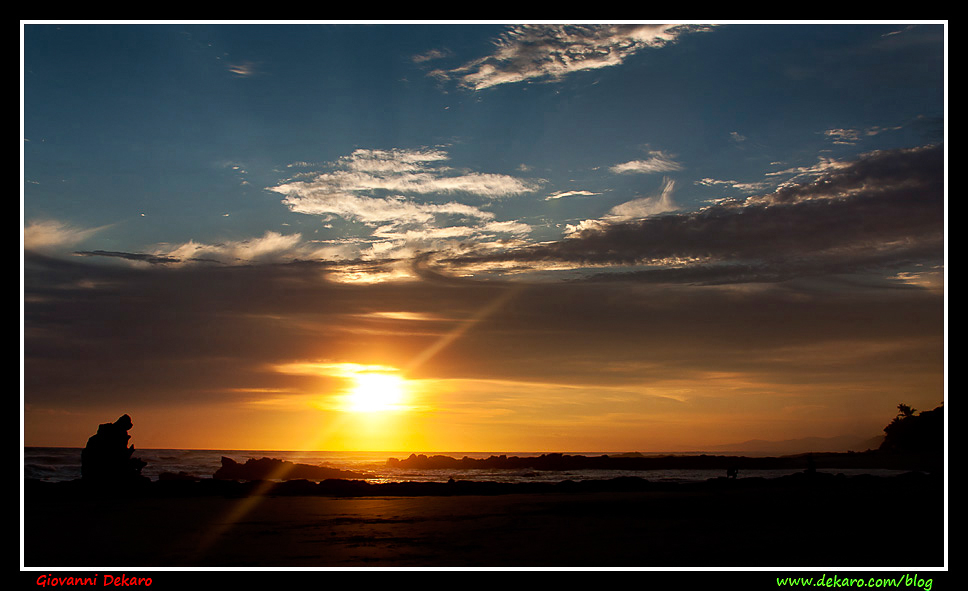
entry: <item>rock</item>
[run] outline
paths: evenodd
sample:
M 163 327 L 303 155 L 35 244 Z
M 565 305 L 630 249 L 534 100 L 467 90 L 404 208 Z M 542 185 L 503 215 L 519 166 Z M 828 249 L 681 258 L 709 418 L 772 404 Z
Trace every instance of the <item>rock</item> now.
M 243 465 L 225 456 L 221 457 L 221 466 L 215 473 L 213 478 L 223 480 L 307 480 L 316 481 L 335 478 L 365 478 L 364 474 L 333 468 L 303 464 L 299 464 L 274 458 L 249 459 Z

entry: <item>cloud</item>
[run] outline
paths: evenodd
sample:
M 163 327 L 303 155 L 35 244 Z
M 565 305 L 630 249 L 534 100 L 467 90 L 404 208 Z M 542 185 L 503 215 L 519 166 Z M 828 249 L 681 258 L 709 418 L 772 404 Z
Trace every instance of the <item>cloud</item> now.
M 258 64 L 251 62 L 242 62 L 238 63 L 227 64 L 227 69 L 233 74 L 239 77 L 248 77 L 255 76 L 258 72 Z
M 435 49 L 425 52 L 425 53 L 412 56 L 411 60 L 415 63 L 423 63 L 425 62 L 444 58 L 453 55 L 451 51 L 444 49 Z
M 901 34 L 914 29 L 918 26 L 916 25 L 910 25 L 898 30 L 888 32 L 883 34 L 882 37 L 889 37 Z
M 540 187 L 541 181 L 524 179 L 511 176 L 452 169 L 445 164 L 450 158 L 445 150 L 436 149 L 360 149 L 340 159 L 326 171 L 305 174 L 267 189 L 285 196 L 281 202 L 293 212 L 319 216 L 337 216 L 349 221 L 377 227 L 370 237 L 359 242 L 370 242 L 368 256 L 389 256 L 408 255 L 419 249 L 444 246 L 441 240 L 492 237 L 496 234 L 520 234 L 530 230 L 530 226 L 514 220 L 497 221 L 495 214 L 484 207 L 491 201 L 533 192 Z M 454 197 L 477 199 L 480 203 L 466 203 Z
M 651 151 L 648 159 L 631 161 L 612 166 L 610 170 L 615 173 L 620 174 L 648 174 L 660 172 L 669 172 L 682 170 L 682 165 L 675 161 L 671 157 L 660 151 Z
M 660 214 L 674 211 L 680 208 L 673 202 L 672 195 L 675 184 L 671 178 L 665 178 L 659 195 L 632 200 L 618 205 L 611 209 L 604 219 L 608 221 L 621 221 L 641 219 Z
M 58 261 L 27 254 L 25 264 L 24 359 L 25 401 L 40 409 L 60 402 L 80 406 L 122 405 L 130 413 L 162 401 L 190 408 L 214 402 L 231 409 L 258 391 L 271 391 L 292 399 L 323 393 L 335 386 L 312 372 L 279 374 L 278 367 L 309 363 L 375 365 L 403 368 L 425 359 L 409 378 L 520 380 L 523 393 L 527 382 L 571 385 L 650 385 L 695 401 L 711 388 L 728 385 L 727 374 L 775 394 L 788 384 L 803 388 L 848 381 L 847 374 L 869 376 L 861 382 L 866 391 L 902 379 L 937 375 L 943 355 L 941 296 L 920 290 L 852 290 L 852 297 L 836 297 L 789 285 L 739 292 L 721 288 L 695 290 L 656 282 L 633 289 L 611 282 L 505 282 L 443 281 L 428 272 L 424 280 L 380 284 L 335 284 L 331 279 L 334 266 L 318 263 L 129 269 L 71 259 Z M 841 355 L 834 364 L 826 361 L 836 352 L 857 354 L 861 345 L 880 345 L 875 359 L 865 355 L 848 366 Z M 441 336 L 461 334 L 440 348 Z M 822 359 L 795 353 L 821 351 Z
M 389 222 L 400 224 L 426 224 L 432 222 L 437 215 L 447 214 L 484 219 L 492 219 L 494 215 L 475 206 L 452 202 L 439 204 L 415 202 L 402 196 L 380 198 L 356 195 L 350 192 L 333 191 L 326 187 L 310 183 L 291 183 L 275 188 L 287 192 L 286 198 L 282 202 L 294 212 L 312 215 L 334 214 L 349 220 L 370 224 Z
M 446 176 L 439 171 L 412 171 L 388 172 L 341 170 L 320 174 L 308 181 L 295 181 L 268 188 L 272 191 L 296 196 L 290 203 L 298 208 L 300 194 L 321 192 L 337 194 L 342 193 L 388 192 L 419 195 L 465 193 L 491 199 L 500 198 L 530 192 L 536 189 L 536 185 L 505 175 L 478 173 L 468 173 Z M 393 163 L 384 163 L 387 167 Z
M 733 180 L 719 180 L 711 178 L 704 178 L 698 181 L 694 181 L 696 185 L 711 187 L 716 186 L 723 186 L 738 190 L 747 193 L 752 193 L 765 190 L 773 184 L 765 181 L 757 182 L 741 182 Z
M 298 261 L 346 261 L 362 259 L 390 260 L 414 255 L 422 250 L 460 249 L 461 242 L 517 239 L 531 231 L 531 226 L 516 220 L 499 220 L 481 204 L 472 204 L 440 197 L 469 196 L 484 202 L 534 191 L 541 182 L 499 175 L 454 170 L 444 165 L 450 156 L 441 149 L 359 149 L 337 160 L 324 172 L 298 173 L 292 180 L 267 188 L 284 196 L 281 202 L 293 212 L 320 217 L 329 229 L 336 217 L 370 227 L 369 235 L 308 241 L 300 233 L 286 234 L 270 231 L 258 238 L 214 243 L 189 242 L 159 245 L 147 252 L 132 253 L 97 250 L 76 253 L 87 256 L 108 257 L 140 264 L 175 266 L 197 263 L 215 263 L 221 265 L 277 264 Z M 37 227 L 24 232 L 35 242 L 54 240 L 54 227 Z M 60 241 L 66 241 L 68 233 L 60 232 Z M 297 163 L 293 167 L 308 167 L 309 163 Z
M 261 237 L 249 240 L 235 241 L 229 241 L 211 245 L 192 242 L 185 243 L 165 253 L 167 256 L 183 260 L 215 260 L 228 263 L 242 263 L 247 264 L 265 262 L 275 262 L 292 259 L 295 248 L 302 244 L 302 239 L 300 234 L 286 235 L 276 232 L 268 231 Z
M 511 221 L 491 221 L 484 224 L 483 229 L 489 232 L 519 234 L 526 234 L 530 232 L 532 228 L 528 224 L 517 221 L 509 220 Z
M 816 164 L 805 166 L 797 166 L 767 173 L 766 177 L 774 177 L 787 176 L 791 177 L 791 184 L 801 183 L 806 179 L 819 177 L 825 174 L 832 173 L 839 169 L 850 167 L 850 162 L 843 161 L 830 157 L 820 157 Z
M 486 199 L 497 199 L 532 192 L 540 186 L 540 181 L 525 180 L 507 175 L 457 171 L 436 164 L 448 160 L 448 154 L 441 150 L 361 150 L 338 160 L 335 170 L 310 175 L 310 180 L 296 180 L 268 188 L 268 190 L 286 195 L 285 203 L 295 212 L 318 213 L 321 203 L 335 203 L 348 198 L 373 195 L 379 193 L 395 193 L 399 195 L 466 194 Z
M 546 201 L 550 200 L 554 200 L 563 198 L 577 196 L 593 196 L 601 194 L 583 190 L 573 190 L 571 191 L 563 191 L 554 193 L 545 197 Z
M 268 231 L 260 237 L 234 241 L 225 241 L 211 244 L 192 241 L 173 245 L 165 244 L 157 245 L 148 252 L 136 253 L 96 250 L 74 252 L 78 256 L 116 258 L 138 264 L 173 266 L 184 266 L 199 263 L 233 266 L 268 264 L 281 264 L 307 260 L 318 261 L 330 261 L 351 259 L 359 255 L 352 246 L 336 244 L 325 244 L 307 241 L 298 233 L 287 235 L 272 231 Z
M 645 49 L 662 47 L 672 43 L 684 33 L 709 29 L 707 27 L 663 24 L 606 25 L 516 25 L 494 42 L 494 53 L 451 70 L 438 70 L 432 73 L 441 78 L 458 80 L 461 85 L 476 90 L 480 90 L 503 84 L 540 79 L 558 80 L 570 73 L 619 65 L 629 57 Z
M 832 140 L 836 144 L 846 144 L 851 145 L 856 143 L 860 137 L 860 133 L 858 130 L 848 129 L 831 129 L 825 131 L 824 135 Z
M 667 177 L 663 179 L 663 186 L 658 195 L 631 200 L 612 207 L 607 214 L 600 219 L 594 220 L 584 220 L 576 224 L 565 224 L 565 236 L 574 237 L 586 231 L 593 231 L 602 230 L 613 224 L 633 220 L 642 219 L 657 215 L 675 211 L 680 207 L 672 200 L 672 195 L 675 184 L 673 180 Z
M 57 248 L 73 246 L 82 242 L 105 228 L 104 226 L 96 228 L 80 228 L 55 220 L 43 220 L 29 223 L 23 230 L 23 249 L 44 251 Z
M 604 216 L 567 225 L 563 240 L 545 243 L 527 242 L 532 226 L 517 220 L 501 220 L 483 208 L 454 201 L 417 201 L 401 196 L 375 197 L 346 192 L 327 192 L 326 182 L 315 184 L 319 177 L 288 189 L 287 203 L 309 214 L 336 216 L 372 226 L 367 237 L 307 241 L 299 234 L 268 233 L 256 239 L 206 244 L 163 245 L 143 254 L 90 251 L 79 253 L 170 266 L 196 262 L 214 262 L 224 265 L 317 261 L 327 263 L 331 272 L 362 279 L 367 272 L 378 271 L 383 278 L 415 275 L 399 262 L 426 253 L 422 274 L 470 276 L 479 272 L 494 276 L 535 271 L 612 267 L 612 275 L 661 283 L 749 283 L 785 281 L 792 278 L 858 274 L 886 277 L 897 286 L 938 285 L 937 274 L 927 275 L 922 269 L 943 265 L 944 239 L 944 170 L 942 146 L 931 145 L 912 149 L 871 152 L 851 161 L 824 159 L 814 166 L 787 169 L 795 178 L 771 192 L 721 200 L 695 211 L 682 211 L 673 199 L 674 181 L 666 177 L 660 193 L 613 206 Z M 392 174 L 424 173 L 427 162 L 442 162 L 439 152 L 380 154 L 369 152 L 350 158 L 361 169 L 395 170 Z M 89 235 L 90 231 L 72 231 L 56 223 L 33 224 L 25 230 L 25 244 L 62 244 Z M 368 261 L 383 266 L 354 269 L 340 266 Z
M 864 197 L 876 198 L 883 195 L 902 194 L 910 200 L 914 211 L 919 211 L 926 202 L 936 206 L 936 200 L 942 198 L 944 174 L 943 147 L 939 145 L 928 145 L 916 148 L 893 150 L 879 150 L 865 154 L 852 161 L 841 161 L 823 158 L 813 167 L 796 168 L 773 174 L 795 174 L 802 177 L 810 177 L 807 181 L 788 183 L 773 193 L 749 198 L 745 204 L 776 204 L 815 200 L 840 200 L 856 197 L 860 199 Z
M 937 145 L 912 149 L 872 152 L 852 162 L 827 161 L 811 171 L 811 180 L 784 185 L 772 193 L 722 201 L 697 211 L 624 220 L 622 214 L 649 214 L 648 206 L 660 207 L 662 199 L 624 204 L 611 212 L 612 216 L 570 227 L 569 239 L 510 252 L 447 260 L 448 265 L 541 261 L 569 262 L 577 266 L 623 266 L 655 281 L 718 282 L 778 281 L 800 276 L 858 273 L 890 269 L 892 276 L 905 267 L 926 262 L 940 264 L 944 246 L 944 177 L 943 148 Z
M 177 264 L 182 262 L 180 259 L 162 254 L 158 255 L 143 253 L 132 253 L 117 251 L 94 250 L 92 251 L 80 251 L 73 253 L 78 256 L 115 258 L 125 260 L 135 263 L 144 263 L 153 265 L 158 264 Z
M 872 137 L 888 131 L 896 131 L 902 129 L 902 126 L 882 127 L 878 126 L 874 126 L 862 130 L 854 129 L 845 129 L 841 128 L 825 130 L 823 134 L 835 144 L 846 145 L 855 145 L 865 137 Z
M 384 150 L 376 149 L 357 149 L 351 155 L 340 158 L 340 164 L 349 170 L 379 173 L 401 173 L 422 170 L 428 163 L 445 161 L 450 158 L 445 151 L 438 149 L 413 150 L 395 149 Z

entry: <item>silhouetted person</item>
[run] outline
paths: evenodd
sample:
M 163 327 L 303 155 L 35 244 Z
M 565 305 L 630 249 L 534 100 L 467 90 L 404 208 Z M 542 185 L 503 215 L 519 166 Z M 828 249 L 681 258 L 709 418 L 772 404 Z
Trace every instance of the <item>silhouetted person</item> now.
M 736 467 L 730 467 L 728 468 L 727 469 L 727 478 L 731 478 L 733 479 L 737 478 L 738 474 L 738 468 Z
M 134 446 L 128 446 L 129 436 L 127 432 L 133 425 L 129 416 L 125 414 L 113 423 L 106 423 L 99 425 L 97 433 L 90 437 L 81 455 L 82 463 L 82 477 L 84 481 L 99 484 L 128 484 L 148 480 L 140 474 L 146 463 L 142 459 L 132 457 Z

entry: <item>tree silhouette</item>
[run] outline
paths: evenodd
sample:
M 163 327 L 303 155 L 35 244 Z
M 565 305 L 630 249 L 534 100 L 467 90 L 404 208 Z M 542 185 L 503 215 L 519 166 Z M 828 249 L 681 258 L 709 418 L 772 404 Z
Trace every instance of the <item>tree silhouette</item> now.
M 897 419 L 905 418 L 913 416 L 916 411 L 917 410 L 912 407 L 901 402 L 898 406 L 899 413 L 898 411 Z
M 943 406 L 916 414 L 916 409 L 904 403 L 898 405 L 898 415 L 884 428 L 885 438 L 879 449 L 883 451 L 914 454 L 938 458 L 943 456 L 944 443 Z

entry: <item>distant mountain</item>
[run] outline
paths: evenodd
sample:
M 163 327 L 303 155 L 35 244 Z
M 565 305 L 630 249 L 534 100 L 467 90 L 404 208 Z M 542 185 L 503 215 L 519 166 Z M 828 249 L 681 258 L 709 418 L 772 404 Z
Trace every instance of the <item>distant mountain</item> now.
M 739 443 L 708 447 L 706 451 L 715 452 L 723 452 L 778 455 L 784 455 L 814 452 L 843 452 L 852 451 L 859 452 L 878 448 L 883 440 L 883 436 L 868 438 L 847 435 L 827 438 L 813 437 L 776 441 L 754 439 Z

